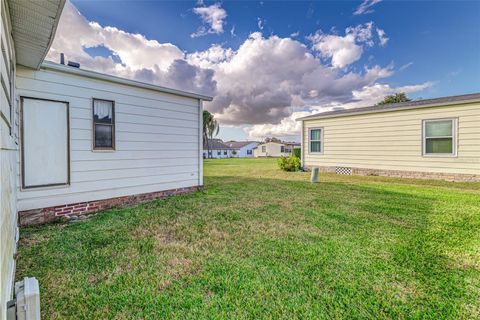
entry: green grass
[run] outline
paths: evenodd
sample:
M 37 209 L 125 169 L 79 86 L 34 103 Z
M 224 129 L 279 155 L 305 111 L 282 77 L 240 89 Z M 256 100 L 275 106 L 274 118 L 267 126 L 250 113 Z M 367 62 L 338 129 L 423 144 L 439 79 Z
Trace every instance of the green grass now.
M 318 184 L 309 184 L 309 173 L 288 173 L 277 170 L 275 159 L 226 159 L 205 161 L 205 191 L 156 201 L 129 208 L 112 209 L 78 224 L 57 224 L 23 229 L 19 250 L 17 277 L 34 276 L 40 280 L 43 318 L 105 319 L 162 318 L 192 319 L 205 318 L 215 319 L 248 318 L 386 319 L 390 318 L 455 319 L 480 318 L 480 184 L 368 177 L 322 175 Z

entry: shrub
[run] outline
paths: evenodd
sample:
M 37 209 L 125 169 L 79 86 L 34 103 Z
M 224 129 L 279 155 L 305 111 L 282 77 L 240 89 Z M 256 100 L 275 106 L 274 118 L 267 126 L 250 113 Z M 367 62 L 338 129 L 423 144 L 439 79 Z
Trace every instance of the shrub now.
M 301 148 L 294 148 L 293 151 L 293 155 L 300 159 L 301 157 Z
M 288 157 L 283 157 L 283 156 L 278 159 L 278 164 L 280 169 L 286 171 L 297 171 L 300 169 L 301 165 L 300 158 L 297 157 L 293 155 L 292 155 Z

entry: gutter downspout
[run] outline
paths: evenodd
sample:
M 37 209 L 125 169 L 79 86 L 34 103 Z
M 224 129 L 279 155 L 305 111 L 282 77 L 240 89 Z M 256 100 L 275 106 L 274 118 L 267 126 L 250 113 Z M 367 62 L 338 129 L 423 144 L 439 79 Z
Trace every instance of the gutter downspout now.
M 301 126 L 301 167 L 304 168 L 305 164 L 304 158 L 305 160 L 304 143 L 304 122 L 302 119 Z

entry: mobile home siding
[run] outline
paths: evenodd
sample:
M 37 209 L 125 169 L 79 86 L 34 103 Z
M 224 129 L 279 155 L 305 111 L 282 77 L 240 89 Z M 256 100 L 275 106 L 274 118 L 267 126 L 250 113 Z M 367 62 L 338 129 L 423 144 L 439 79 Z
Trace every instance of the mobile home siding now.
M 18 96 L 23 96 L 70 102 L 70 161 L 71 185 L 63 187 L 20 190 L 18 203 L 19 211 L 72 203 L 90 201 L 202 185 L 201 168 L 201 141 L 200 128 L 201 102 L 197 99 L 114 83 L 108 81 L 88 78 L 63 72 L 41 69 L 37 71 L 19 67 L 17 73 Z M 115 101 L 115 151 L 92 151 L 92 98 L 111 100 Z
M 1 17 L 0 26 L 0 39 L 1 43 L 0 64 L 0 77 L 1 81 L 0 90 L 0 104 L 1 108 L 0 127 L 0 192 L 1 196 L 0 203 L 0 319 L 3 320 L 6 316 L 6 302 L 11 299 L 15 265 L 14 259 L 14 255 L 16 244 L 17 231 L 16 224 L 16 166 L 18 146 L 16 143 L 16 120 L 13 116 L 15 115 L 15 102 L 12 81 L 14 81 L 14 75 L 11 71 L 15 63 L 13 40 L 11 36 L 11 25 L 6 1 L 2 0 L 0 4 L 0 13 Z
M 333 167 L 346 167 L 372 169 L 457 174 L 473 174 L 478 175 L 480 171 L 480 111 L 479 102 L 459 105 L 424 108 L 342 116 L 329 118 L 311 119 L 303 120 L 303 143 L 304 165 L 308 167 L 318 166 Z M 430 119 L 441 119 L 442 118 L 455 118 L 458 122 L 458 131 L 457 142 L 458 152 L 457 156 L 422 156 L 422 121 Z M 308 148 L 309 128 L 324 128 L 323 154 L 310 154 Z

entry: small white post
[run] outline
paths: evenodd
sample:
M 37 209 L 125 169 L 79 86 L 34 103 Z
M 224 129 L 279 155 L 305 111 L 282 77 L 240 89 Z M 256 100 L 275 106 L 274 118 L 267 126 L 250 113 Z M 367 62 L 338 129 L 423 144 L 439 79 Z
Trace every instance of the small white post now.
M 318 167 L 314 167 L 313 169 L 312 167 L 311 174 L 311 183 L 317 183 L 318 181 L 319 168 Z

